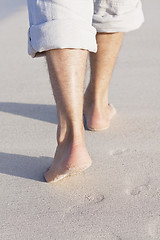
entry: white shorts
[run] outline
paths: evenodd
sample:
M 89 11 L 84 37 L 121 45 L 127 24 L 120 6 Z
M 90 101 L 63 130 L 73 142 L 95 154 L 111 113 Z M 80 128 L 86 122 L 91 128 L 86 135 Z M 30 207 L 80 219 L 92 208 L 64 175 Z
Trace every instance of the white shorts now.
M 139 0 L 28 0 L 28 7 L 30 27 L 28 33 L 28 54 L 34 57 L 39 55 L 36 53 L 41 53 L 51 49 L 74 48 L 81 49 L 85 49 L 92 52 L 97 52 L 96 33 L 99 32 L 104 32 L 108 33 L 119 32 L 128 32 L 139 28 L 144 20 L 141 1 Z

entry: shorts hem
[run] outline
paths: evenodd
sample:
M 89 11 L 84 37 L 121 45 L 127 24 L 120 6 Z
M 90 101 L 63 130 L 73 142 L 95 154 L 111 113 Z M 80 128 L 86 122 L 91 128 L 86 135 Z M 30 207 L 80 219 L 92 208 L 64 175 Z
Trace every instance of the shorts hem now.
M 74 25 L 72 19 L 67 20 L 65 19 L 57 19 L 36 25 L 32 25 L 29 29 L 28 34 L 28 54 L 32 56 L 33 57 L 35 57 L 37 53 L 45 52 L 45 51 L 53 49 L 73 48 L 80 49 L 85 49 L 92 52 L 96 52 L 97 50 L 97 45 L 95 36 L 96 34 L 96 29 L 92 26 L 87 26 L 86 24 L 80 23 L 79 22 L 79 21 L 74 20 Z
M 132 26 L 128 27 L 124 27 L 123 23 L 122 26 L 123 27 L 117 27 L 115 23 L 115 26 L 113 26 L 113 23 L 111 28 L 109 23 L 108 26 L 109 24 L 108 28 L 106 23 L 104 28 L 101 26 L 100 28 L 97 24 L 97 27 L 95 23 L 95 27 L 97 30 L 97 32 L 111 33 L 122 32 L 128 32 L 133 31 L 139 29 L 144 22 L 144 20 L 142 20 L 139 24 Z
M 137 29 L 142 25 L 144 21 L 144 17 L 142 9 L 142 5 L 141 2 L 139 2 L 135 9 L 127 13 L 118 15 L 111 15 L 107 14 L 104 16 L 99 16 L 95 14 L 94 13 L 93 20 L 93 26 L 96 28 L 97 32 L 104 32 L 108 33 L 117 32 L 127 32 L 132 31 Z

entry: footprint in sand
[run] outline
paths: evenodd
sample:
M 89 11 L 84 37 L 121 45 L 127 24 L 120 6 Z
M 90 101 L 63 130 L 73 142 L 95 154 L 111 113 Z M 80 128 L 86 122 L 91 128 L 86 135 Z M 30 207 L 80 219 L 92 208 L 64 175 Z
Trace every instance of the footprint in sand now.
M 148 233 L 151 239 L 156 240 L 160 240 L 160 215 L 154 217 L 149 221 L 148 226 Z
M 148 190 L 148 183 L 143 184 L 145 185 L 136 186 L 135 188 L 131 189 L 130 190 L 130 195 L 134 196 L 138 195 L 142 192 L 146 192 L 144 191 Z
M 138 175 L 136 175 L 136 173 L 134 174 L 130 174 L 130 175 L 126 177 L 126 183 L 127 187 L 126 187 L 125 191 L 128 195 L 135 196 L 136 196 L 149 190 L 150 184 L 150 180 L 148 176 Z
M 93 195 L 95 194 L 89 194 L 84 196 L 85 201 L 89 202 L 90 203 L 96 204 L 102 202 L 105 198 L 103 194 Z
M 105 198 L 103 194 L 98 194 L 98 193 L 96 194 L 85 194 L 83 197 L 82 201 L 78 204 L 74 206 L 67 208 L 69 209 L 65 211 L 64 217 L 67 217 L 72 214 L 77 214 L 79 211 L 79 215 L 84 215 L 88 214 L 88 210 L 89 212 L 93 207 L 96 212 L 99 207 L 99 205 L 98 204 L 105 200 Z
M 129 149 L 123 148 L 124 149 L 110 150 L 109 155 L 113 156 L 120 155 L 124 153 L 129 151 Z

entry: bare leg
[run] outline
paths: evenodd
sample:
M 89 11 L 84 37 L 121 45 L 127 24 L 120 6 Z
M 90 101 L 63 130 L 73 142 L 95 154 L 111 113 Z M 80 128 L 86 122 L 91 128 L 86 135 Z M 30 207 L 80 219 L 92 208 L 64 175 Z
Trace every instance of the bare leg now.
M 55 49 L 55 50 L 46 51 L 46 55 L 51 83 L 57 107 L 58 119 L 59 120 L 57 134 L 57 140 L 58 144 L 54 158 L 53 163 L 47 172 L 45 172 L 44 176 L 47 182 L 57 181 L 68 175 L 74 174 L 89 167 L 91 164 L 91 160 L 86 148 L 84 140 L 83 113 L 83 97 L 84 81 L 86 66 L 86 62 L 88 51 L 84 50 L 72 49 Z
M 102 130 L 108 128 L 110 121 L 114 114 L 115 110 L 112 105 L 108 105 L 108 89 L 111 76 L 119 51 L 123 37 L 123 33 L 99 33 L 96 35 L 98 48 L 97 53 L 90 53 L 91 73 L 91 77 L 90 82 L 86 90 L 84 98 L 84 111 L 87 123 L 88 128 L 91 130 Z

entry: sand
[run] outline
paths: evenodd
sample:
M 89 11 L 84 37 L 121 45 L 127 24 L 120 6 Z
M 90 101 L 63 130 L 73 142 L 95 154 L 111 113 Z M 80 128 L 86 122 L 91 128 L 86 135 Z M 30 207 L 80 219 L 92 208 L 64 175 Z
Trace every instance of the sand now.
M 1 13 L 0 24 L 0 74 L 1 78 L 0 99 L 0 207 L 0 239 L 5 240 L 82 240 L 147 240 L 160 240 L 160 108 L 160 71 L 159 67 L 160 61 L 159 1 L 155 0 L 153 5 L 149 0 L 144 0 L 145 24 L 139 30 L 126 34 L 112 79 L 110 90 L 110 103 L 116 107 L 117 113 L 112 121 L 109 129 L 101 132 L 86 131 L 86 142 L 89 152 L 94 164 L 87 170 L 78 175 L 67 178 L 54 184 L 48 184 L 44 181 L 43 172 L 50 166 L 56 146 L 56 138 L 57 120 L 55 103 L 53 98 L 48 76 L 46 64 L 44 58 L 33 59 L 27 55 L 27 31 L 28 27 L 27 10 L 25 1 L 14 0 L 15 5 L 8 1 L 0 0 Z M 89 65 L 88 63 L 86 78 L 86 86 L 89 79 Z

